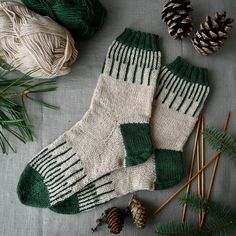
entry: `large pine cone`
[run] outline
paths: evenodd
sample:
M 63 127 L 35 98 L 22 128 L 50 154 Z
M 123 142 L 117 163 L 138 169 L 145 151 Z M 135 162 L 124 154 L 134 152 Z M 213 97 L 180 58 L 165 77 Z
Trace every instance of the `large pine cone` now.
M 108 224 L 108 228 L 109 228 L 111 233 L 114 234 L 119 234 L 122 230 L 124 223 L 124 215 L 122 211 L 118 208 L 114 207 L 112 208 L 110 208 L 105 211 L 105 223 Z
M 209 16 L 207 16 L 205 22 L 204 21 L 201 25 L 200 23 L 200 29 L 196 34 L 192 40 L 193 45 L 197 52 L 203 55 L 207 55 L 211 54 L 219 49 L 227 38 L 232 28 L 232 24 L 234 20 L 233 18 L 226 18 L 226 12 L 221 12 L 223 13 L 216 12 L 216 13 L 213 19 Z
M 143 228 L 145 227 L 147 220 L 147 211 L 142 202 L 135 198 L 133 198 L 130 205 L 130 208 L 134 223 L 137 227 L 142 229 Z
M 190 36 L 193 29 L 192 20 L 192 19 L 189 14 L 192 9 L 190 5 L 190 0 L 169 0 L 165 5 L 163 10 L 162 13 L 162 18 L 167 25 L 169 34 L 175 38 L 176 39 L 182 39 L 185 37 Z

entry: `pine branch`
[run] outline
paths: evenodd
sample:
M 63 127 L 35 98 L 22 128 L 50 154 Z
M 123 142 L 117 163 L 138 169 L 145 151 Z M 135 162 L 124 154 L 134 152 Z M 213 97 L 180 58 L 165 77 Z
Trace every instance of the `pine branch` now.
M 53 109 L 58 109 L 58 107 L 47 103 L 41 100 L 37 99 L 36 94 L 41 93 L 55 91 L 56 89 L 56 81 L 52 80 L 48 81 L 39 81 L 35 79 L 30 77 L 30 73 L 21 75 L 17 78 L 13 79 L 9 79 L 8 77 L 12 77 L 12 72 L 17 69 L 6 63 L 0 58 L 0 68 L 4 69 L 0 75 L 0 148 L 4 154 L 8 154 L 8 147 L 13 151 L 15 151 L 12 146 L 8 140 L 8 133 L 24 143 L 28 141 L 33 141 L 32 129 L 32 125 L 30 119 L 25 103 L 26 99 L 30 101 L 36 102 L 43 106 Z
M 231 135 L 216 128 L 212 128 L 206 127 L 204 131 L 204 135 L 209 144 L 213 149 L 217 150 L 221 150 L 222 153 L 228 155 L 236 165 L 236 143 L 231 136 Z

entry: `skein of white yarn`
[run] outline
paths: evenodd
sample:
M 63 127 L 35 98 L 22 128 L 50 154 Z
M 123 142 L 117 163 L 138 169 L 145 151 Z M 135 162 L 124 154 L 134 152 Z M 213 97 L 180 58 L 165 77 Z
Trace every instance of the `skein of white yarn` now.
M 17 67 L 22 73 L 27 73 L 32 72 L 31 76 L 44 79 L 48 79 L 67 74 L 71 71 L 70 67 L 76 60 L 78 53 L 75 47 L 74 39 L 68 31 L 48 17 L 41 16 L 28 9 L 23 5 L 21 3 L 8 1 L 9 2 L 0 2 L 0 55 L 7 63 Z

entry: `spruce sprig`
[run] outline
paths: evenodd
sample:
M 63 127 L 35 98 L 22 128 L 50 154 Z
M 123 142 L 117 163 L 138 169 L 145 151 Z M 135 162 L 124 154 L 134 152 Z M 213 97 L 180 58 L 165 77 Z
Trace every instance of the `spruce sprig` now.
M 221 150 L 221 153 L 228 155 L 236 165 L 236 143 L 235 141 L 229 133 L 224 132 L 217 128 L 214 128 L 206 127 L 204 131 L 204 135 L 209 145 L 213 149 L 217 150 Z
M 204 210 L 207 214 L 208 215 L 213 218 L 224 219 L 228 221 L 232 220 L 236 221 L 236 213 L 235 213 L 229 208 L 224 206 L 220 203 L 213 201 L 206 200 L 199 196 L 194 194 L 188 194 L 182 193 L 179 198 L 179 202 L 182 206 L 186 204 L 187 204 L 189 208 L 193 211 L 197 213 L 201 212 L 201 210 Z
M 33 141 L 32 126 L 25 103 L 25 99 L 36 102 L 46 107 L 53 109 L 58 109 L 58 107 L 47 103 L 43 101 L 38 99 L 35 95 L 39 93 L 55 91 L 56 89 L 56 80 L 44 81 L 39 81 L 35 79 L 30 76 L 32 72 L 30 73 L 19 76 L 15 79 L 8 79 L 14 75 L 15 68 L 7 64 L 0 57 L 0 68 L 2 68 L 0 75 L 0 148 L 3 154 L 8 154 L 8 148 L 15 152 L 15 150 L 8 139 L 8 134 L 10 134 L 24 143 L 28 141 Z
M 201 229 L 192 224 L 184 223 L 186 224 L 171 222 L 170 222 L 163 224 L 159 224 L 155 226 L 155 234 L 159 236 L 198 236 L 202 235 Z
M 236 213 L 232 211 L 229 207 L 224 206 L 220 203 L 212 201 L 207 201 L 196 195 L 192 194 L 185 194 L 180 195 L 179 202 L 181 205 L 188 204 L 190 210 L 195 212 L 199 212 L 203 209 L 208 214 L 204 225 L 202 228 L 198 228 L 198 227 L 192 224 L 188 223 L 185 224 L 172 222 L 165 224 L 160 224 L 156 225 L 155 230 L 156 235 L 163 235 L 167 236 L 172 235 L 195 236 L 205 235 L 214 236 L 220 236 L 227 235 L 231 230 L 236 229 Z

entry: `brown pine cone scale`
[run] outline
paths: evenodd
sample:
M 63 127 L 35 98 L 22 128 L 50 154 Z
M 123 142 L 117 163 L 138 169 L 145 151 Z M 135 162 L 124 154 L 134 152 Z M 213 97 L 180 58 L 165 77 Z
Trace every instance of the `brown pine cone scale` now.
M 167 24 L 169 34 L 175 38 L 176 39 L 182 39 L 185 37 L 190 36 L 193 29 L 192 20 L 189 14 L 192 10 L 189 0 L 169 0 L 165 5 L 162 12 L 162 17 L 163 21 Z
M 137 227 L 141 229 L 145 227 L 147 220 L 147 211 L 142 202 L 135 198 L 133 198 L 130 205 L 130 208 L 134 223 Z
M 198 31 L 197 32 L 192 40 L 192 43 L 194 47 L 198 53 L 204 55 L 208 55 L 213 53 L 220 49 L 224 43 L 225 40 L 227 39 L 232 28 L 232 24 L 234 20 L 233 18 L 226 18 L 226 12 L 216 12 L 215 16 L 212 18 L 209 16 L 207 16 L 204 22 L 200 24 L 200 30 Z
M 105 222 L 108 226 L 109 229 L 112 234 L 119 234 L 122 230 L 124 223 L 124 215 L 122 211 L 118 208 L 114 207 L 112 208 L 110 208 L 105 211 Z

